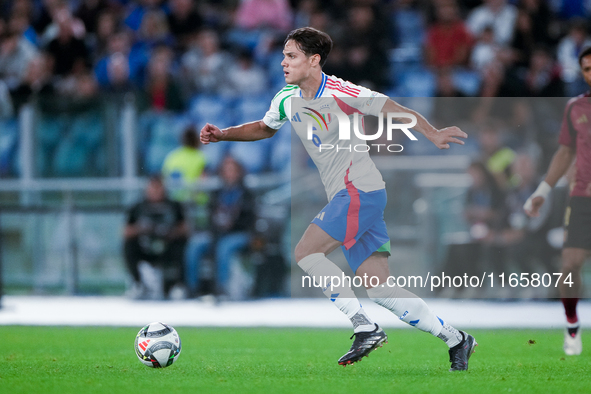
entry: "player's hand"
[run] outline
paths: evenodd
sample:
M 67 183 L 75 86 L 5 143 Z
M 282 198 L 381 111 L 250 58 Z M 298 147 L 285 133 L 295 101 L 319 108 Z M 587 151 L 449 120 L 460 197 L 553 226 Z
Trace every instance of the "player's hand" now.
M 217 126 L 208 123 L 201 129 L 200 136 L 200 140 L 202 144 L 206 145 L 212 142 L 217 142 L 221 141 L 224 134 Z
M 540 209 L 544 203 L 545 202 L 545 198 L 541 196 L 537 196 L 533 198 L 532 197 L 528 198 L 528 199 L 524 205 L 524 210 L 527 215 L 531 217 L 538 217 L 540 213 Z
M 429 135 L 429 139 L 440 149 L 449 149 L 450 146 L 449 143 L 455 143 L 460 145 L 464 145 L 464 141 L 457 138 L 466 138 L 469 136 L 459 128 L 455 126 L 447 127 L 436 131 L 436 132 Z

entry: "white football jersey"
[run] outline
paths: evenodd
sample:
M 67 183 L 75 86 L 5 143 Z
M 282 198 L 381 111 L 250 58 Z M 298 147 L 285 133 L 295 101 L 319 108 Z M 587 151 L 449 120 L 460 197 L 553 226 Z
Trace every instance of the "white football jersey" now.
M 353 129 L 353 120 L 356 112 L 360 131 L 363 126 L 363 115 L 379 115 L 387 99 L 385 95 L 323 73 L 322 82 L 314 99 L 308 100 L 301 98 L 301 89 L 295 85 L 287 85 L 274 97 L 263 121 L 269 128 L 278 129 L 289 120 L 293 128 L 300 138 L 305 148 L 319 170 L 329 201 L 350 182 L 359 190 L 367 192 L 383 189 L 385 184 L 380 173 L 371 159 L 367 150 L 363 148 L 367 141 L 358 138 Z M 339 135 L 339 123 L 336 113 L 344 113 L 350 120 L 350 139 L 341 139 Z M 308 132 L 308 122 L 312 123 L 312 136 Z

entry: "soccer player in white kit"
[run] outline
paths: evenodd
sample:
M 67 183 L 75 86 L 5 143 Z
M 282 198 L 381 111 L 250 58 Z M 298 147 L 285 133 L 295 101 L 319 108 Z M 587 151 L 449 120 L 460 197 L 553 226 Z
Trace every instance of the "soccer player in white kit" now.
M 474 337 L 449 325 L 433 313 L 422 299 L 405 289 L 385 285 L 389 274 L 388 260 L 390 245 L 383 217 L 386 200 L 385 185 L 368 152 L 358 152 L 347 147 L 367 143 L 353 132 L 347 140 L 340 139 L 338 124 L 329 114 L 344 114 L 352 119 L 360 115 L 378 115 L 382 113 L 405 113 L 415 117 L 416 123 L 413 129 L 423 134 L 440 149 L 448 149 L 450 143 L 462 144 L 467 135 L 456 126 L 437 130 L 418 113 L 402 106 L 383 95 L 323 73 L 322 68 L 332 47 L 332 40 L 327 34 L 313 28 L 305 27 L 290 32 L 285 41 L 282 65 L 287 85 L 273 99 L 264 119 L 221 130 L 210 123 L 202 128 L 200 137 L 203 144 L 222 141 L 252 141 L 272 137 L 285 122 L 289 120 L 320 172 L 329 202 L 307 228 L 295 249 L 295 258 L 298 265 L 312 278 L 342 277 L 343 271 L 325 256 L 340 246 L 354 273 L 358 276 L 377 277 L 380 283 L 374 287 L 365 282 L 368 295 L 375 302 L 391 311 L 406 323 L 440 338 L 448 345 L 452 371 L 468 369 L 468 361 L 477 344 Z M 337 361 L 342 366 L 357 362 L 388 340 L 386 334 L 365 312 L 350 286 L 344 283 L 336 287 L 326 286 L 322 291 L 352 322 L 355 339 L 349 351 Z M 319 127 L 308 127 L 308 116 Z M 344 149 L 327 149 L 331 146 Z

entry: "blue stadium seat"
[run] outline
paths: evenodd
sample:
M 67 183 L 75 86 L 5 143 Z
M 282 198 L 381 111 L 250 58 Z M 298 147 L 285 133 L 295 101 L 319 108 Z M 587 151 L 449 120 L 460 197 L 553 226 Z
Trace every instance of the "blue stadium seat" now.
M 269 108 L 272 96 L 267 95 L 263 95 L 258 97 L 243 97 L 236 100 L 234 108 L 235 108 L 235 120 L 236 124 L 240 124 L 262 119 Z
M 270 84 L 270 89 L 273 93 L 273 94 L 282 89 L 286 84 L 284 75 L 281 63 L 283 59 L 283 55 L 282 50 L 278 50 L 273 52 L 268 56 L 266 68 Z
M 267 169 L 268 161 L 270 155 L 271 143 L 271 139 L 264 139 L 264 140 L 244 142 L 230 142 L 228 150 L 231 155 L 240 163 L 248 173 L 258 173 Z
M 425 24 L 423 14 L 420 10 L 409 8 L 397 10 L 393 15 L 392 20 L 393 32 L 393 40 L 397 45 L 397 47 L 414 47 L 421 48 L 425 38 Z
M 455 70 L 452 75 L 454 86 L 462 93 L 467 96 L 477 96 L 479 92 L 481 83 L 481 78 L 479 73 L 475 71 L 465 70 Z
M 434 74 L 423 68 L 408 68 L 397 73 L 397 86 L 404 97 L 433 97 L 436 91 L 436 80 Z
M 190 101 L 189 110 L 189 114 L 194 117 L 198 124 L 204 125 L 202 124 L 209 123 L 214 124 L 221 128 L 229 127 L 235 124 L 233 106 L 232 100 L 213 95 L 195 95 Z
M 272 137 L 272 144 L 270 148 L 270 169 L 273 171 L 282 172 L 290 169 L 291 161 L 291 126 L 289 122 L 277 131 L 274 137 Z
M 228 149 L 230 154 L 243 165 L 246 171 L 250 173 L 257 173 L 267 169 L 271 152 L 272 141 L 268 139 L 258 141 L 243 143 L 245 142 L 232 142 Z M 250 122 L 262 119 L 267 111 L 272 97 L 263 96 L 257 97 L 244 97 L 236 100 L 235 105 L 236 123 L 239 124 Z

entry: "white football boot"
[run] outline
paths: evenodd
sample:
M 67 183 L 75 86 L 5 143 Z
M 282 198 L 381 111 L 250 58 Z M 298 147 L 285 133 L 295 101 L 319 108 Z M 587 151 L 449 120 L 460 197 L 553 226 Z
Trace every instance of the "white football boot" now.
M 582 339 L 581 337 L 582 329 L 579 325 L 578 327 L 567 327 L 565 330 L 565 336 L 563 348 L 566 355 L 580 355 L 582 351 Z M 575 332 L 574 328 L 577 328 Z

